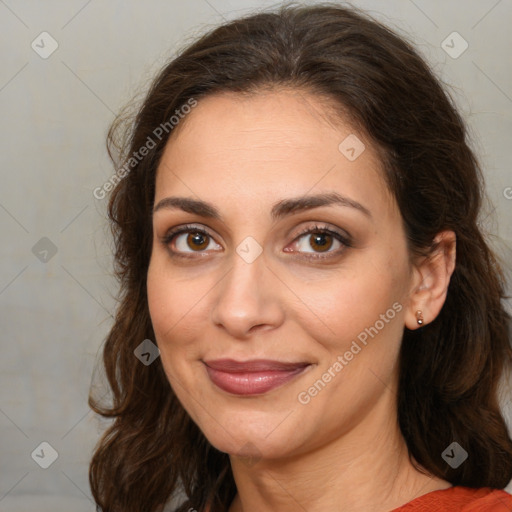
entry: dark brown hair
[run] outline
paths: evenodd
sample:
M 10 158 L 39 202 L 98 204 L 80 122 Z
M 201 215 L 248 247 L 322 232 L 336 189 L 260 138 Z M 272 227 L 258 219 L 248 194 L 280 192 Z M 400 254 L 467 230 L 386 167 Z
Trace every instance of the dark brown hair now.
M 179 403 L 168 382 L 159 358 L 147 368 L 134 356 L 134 349 L 145 339 L 155 339 L 148 309 L 146 279 L 152 244 L 151 216 L 157 165 L 172 131 L 158 139 L 153 132 L 189 101 L 219 92 L 257 93 L 267 87 L 288 87 L 325 97 L 373 142 L 381 153 L 386 179 L 401 211 L 411 255 L 430 252 L 436 233 L 453 229 L 457 238 L 457 262 L 443 310 L 433 322 L 416 331 L 404 330 L 399 363 L 398 420 L 410 454 L 426 471 L 459 486 L 503 488 L 512 477 L 512 445 L 498 400 L 498 386 L 506 365 L 512 361 L 509 329 L 510 318 L 503 308 L 504 278 L 478 224 L 483 187 L 479 164 L 469 145 L 467 130 L 452 100 L 430 68 L 405 39 L 354 8 L 326 4 L 307 7 L 290 5 L 223 24 L 185 49 L 164 68 L 153 83 L 131 126 L 124 145 L 116 147 L 119 124 L 113 125 L 108 140 L 112 158 L 118 150 L 123 165 L 152 137 L 155 145 L 144 158 L 132 162 L 128 175 L 119 181 L 110 198 L 109 211 L 115 243 L 116 270 L 121 289 L 115 321 L 104 346 L 103 360 L 114 401 L 106 407 L 90 395 L 90 405 L 98 414 L 115 419 L 97 445 L 90 467 L 90 485 L 100 511 L 158 512 L 169 499 L 183 492 L 187 499 L 176 511 L 185 511 L 192 507 L 201 512 L 209 502 L 214 512 L 227 510 L 236 492 L 228 455 L 213 448 Z M 453 470 L 440 455 L 455 440 L 469 453 L 468 460 Z

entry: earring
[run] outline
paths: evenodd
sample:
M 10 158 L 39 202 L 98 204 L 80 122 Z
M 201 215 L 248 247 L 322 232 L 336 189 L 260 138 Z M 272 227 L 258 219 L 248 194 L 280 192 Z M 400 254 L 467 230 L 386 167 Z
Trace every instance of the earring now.
M 420 325 L 422 325 L 424 321 L 422 312 L 423 311 L 420 310 L 416 311 L 417 324 Z

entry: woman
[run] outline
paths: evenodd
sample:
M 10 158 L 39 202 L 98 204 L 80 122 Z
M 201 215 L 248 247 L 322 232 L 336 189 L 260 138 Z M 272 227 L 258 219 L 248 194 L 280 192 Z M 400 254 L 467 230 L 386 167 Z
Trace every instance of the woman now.
M 109 407 L 90 397 L 95 412 L 115 419 L 97 446 L 90 468 L 91 489 L 101 511 L 186 511 L 344 510 L 351 511 L 512 510 L 512 497 L 502 490 L 512 478 L 512 443 L 498 403 L 498 385 L 511 360 L 509 317 L 502 306 L 503 276 L 477 224 L 483 188 L 478 163 L 467 142 L 464 122 L 430 70 L 410 45 L 382 25 L 354 9 L 327 5 L 311 7 L 287 7 L 230 22 L 201 38 L 165 67 L 153 84 L 121 148 L 121 165 L 109 209 L 116 245 L 116 263 L 121 286 L 120 306 L 104 348 L 104 362 L 114 399 Z M 116 144 L 114 125 L 109 143 Z

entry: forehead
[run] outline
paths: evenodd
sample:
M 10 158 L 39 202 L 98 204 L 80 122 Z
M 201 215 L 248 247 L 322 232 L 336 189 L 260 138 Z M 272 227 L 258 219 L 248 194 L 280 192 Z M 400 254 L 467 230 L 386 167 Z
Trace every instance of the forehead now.
M 222 93 L 205 97 L 179 124 L 168 141 L 157 172 L 155 203 L 171 193 L 221 200 L 228 194 L 236 193 L 240 200 L 259 198 L 261 202 L 270 201 L 286 193 L 293 195 L 332 190 L 351 196 L 358 201 L 374 203 L 379 200 L 385 208 L 391 198 L 383 177 L 382 165 L 376 151 L 367 138 L 339 116 L 335 117 L 325 101 L 308 93 L 287 89 L 246 95 L 234 93 Z
M 282 151 L 318 148 L 319 143 L 325 148 L 328 142 L 338 141 L 343 134 L 349 135 L 354 131 L 347 121 L 334 112 L 333 103 L 325 98 L 304 91 L 292 89 L 279 89 L 249 93 L 223 92 L 207 96 L 199 101 L 197 106 L 180 123 L 173 132 L 168 144 L 168 149 L 173 152 L 174 142 L 179 142 L 180 149 L 190 149 L 189 144 L 196 145 L 201 144 L 201 150 L 212 153 L 226 149 L 244 151 L 257 150 L 263 147 L 268 150 L 276 149 Z M 324 140 L 328 132 L 331 140 Z

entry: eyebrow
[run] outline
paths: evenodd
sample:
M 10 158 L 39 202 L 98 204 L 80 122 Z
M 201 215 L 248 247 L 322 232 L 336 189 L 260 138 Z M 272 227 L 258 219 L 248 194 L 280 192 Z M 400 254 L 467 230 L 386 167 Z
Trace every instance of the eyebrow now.
M 306 210 L 323 206 L 336 206 L 349 207 L 358 210 L 368 217 L 372 218 L 371 212 L 368 209 L 358 202 L 334 192 L 312 195 L 308 195 L 280 200 L 274 204 L 271 210 L 271 218 L 275 221 L 292 214 Z M 179 209 L 203 217 L 222 220 L 222 217 L 218 209 L 213 205 L 204 201 L 183 197 L 168 197 L 159 201 L 153 209 L 153 213 L 163 209 Z

